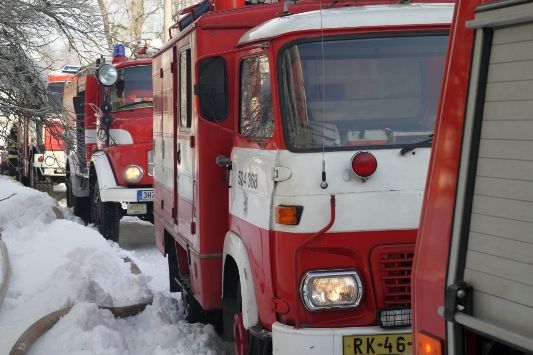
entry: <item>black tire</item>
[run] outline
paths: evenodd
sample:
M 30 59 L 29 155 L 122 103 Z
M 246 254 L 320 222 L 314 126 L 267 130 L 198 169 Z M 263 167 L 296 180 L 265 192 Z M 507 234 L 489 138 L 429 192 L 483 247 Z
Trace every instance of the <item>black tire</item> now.
M 74 207 L 74 201 L 75 197 L 72 190 L 71 184 L 70 173 L 67 167 L 65 178 L 66 194 L 65 192 L 66 198 L 67 207 Z
M 91 208 L 93 212 L 90 216 L 94 216 L 94 222 L 97 227 L 99 232 L 107 239 L 117 242 L 119 241 L 119 230 L 121 215 L 120 206 L 118 203 L 110 202 L 102 202 L 100 196 L 98 181 L 96 179 L 92 195 Z
M 72 207 L 74 215 L 80 217 L 86 225 L 90 222 L 90 208 L 89 201 L 90 201 L 88 197 L 77 197 L 73 194 L 73 190 L 71 185 L 70 172 L 68 168 L 65 177 L 66 193 L 67 207 Z
M 28 169 L 28 186 L 33 189 L 36 189 L 36 184 L 37 186 L 36 180 L 35 171 L 33 167 L 34 166 L 29 166 Z
M 165 242 L 165 246 L 167 253 L 167 257 L 169 273 L 169 286 L 170 292 L 182 292 L 181 287 L 177 280 L 179 279 L 179 268 L 176 253 L 175 241 L 170 237 L 166 236 Z
M 197 322 L 207 323 L 208 321 L 207 313 L 203 309 L 196 299 L 193 297 L 192 290 L 188 287 L 185 284 L 181 292 L 182 304 L 183 304 L 184 312 L 185 319 L 190 323 L 199 323 Z
M 234 337 L 233 326 L 234 316 L 238 313 L 242 313 L 242 304 L 241 287 L 239 279 L 238 274 L 237 275 L 236 286 L 225 287 L 224 293 L 223 306 L 223 327 L 224 337 L 227 341 L 232 342 L 234 341 Z M 231 281 L 230 285 L 234 283 Z

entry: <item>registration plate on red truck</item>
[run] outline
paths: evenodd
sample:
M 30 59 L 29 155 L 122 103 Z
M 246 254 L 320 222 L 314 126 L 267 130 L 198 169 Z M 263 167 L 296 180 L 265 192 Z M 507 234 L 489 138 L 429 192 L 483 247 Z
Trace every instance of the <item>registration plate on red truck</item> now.
M 389 354 L 400 355 L 408 355 L 412 354 L 412 335 L 408 333 L 403 334 L 371 335 L 365 336 L 343 336 L 343 355 L 385 355 Z
M 137 191 L 137 200 L 140 201 L 153 201 L 154 193 L 154 191 L 152 190 L 141 190 Z

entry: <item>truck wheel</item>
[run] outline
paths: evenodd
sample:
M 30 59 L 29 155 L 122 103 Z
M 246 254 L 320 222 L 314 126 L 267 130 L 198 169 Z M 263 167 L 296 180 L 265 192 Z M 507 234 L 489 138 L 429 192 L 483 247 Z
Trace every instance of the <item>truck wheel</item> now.
M 97 227 L 99 232 L 107 239 L 117 242 L 119 241 L 119 230 L 121 215 L 120 207 L 117 203 L 109 202 L 102 202 L 100 196 L 98 181 L 96 181 L 94 188 L 92 206 L 94 210 L 94 222 Z
M 178 281 L 180 275 L 179 272 L 179 267 L 177 258 L 176 253 L 176 248 L 175 243 L 172 237 L 165 236 L 165 246 L 167 254 L 167 258 L 169 271 L 169 284 L 170 292 L 181 292 L 181 287 Z
M 235 289 L 228 288 L 224 293 L 223 306 L 223 327 L 225 340 L 233 341 L 236 355 L 244 355 L 248 354 L 248 338 L 246 330 L 243 323 L 241 287 L 239 281 L 237 281 L 237 285 Z
M 34 168 L 31 165 L 28 169 L 28 186 L 33 189 L 36 189 L 36 176 Z
M 70 172 L 68 168 L 67 169 L 65 177 L 66 193 L 67 206 L 73 208 L 74 215 L 80 217 L 86 224 L 90 222 L 90 218 L 89 199 L 88 197 L 77 197 L 73 194 L 73 190 L 71 184 L 70 176 Z

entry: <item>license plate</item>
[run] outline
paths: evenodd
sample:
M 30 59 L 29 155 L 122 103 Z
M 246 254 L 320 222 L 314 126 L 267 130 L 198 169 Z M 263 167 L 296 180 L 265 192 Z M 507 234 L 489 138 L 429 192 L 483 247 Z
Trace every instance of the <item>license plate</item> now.
M 369 336 L 343 336 L 343 355 L 408 355 L 412 354 L 412 336 L 409 332 L 404 334 L 371 335 Z
M 147 208 L 146 204 L 133 204 L 131 203 L 127 205 L 127 214 L 130 215 L 142 215 L 147 213 Z
M 139 190 L 137 193 L 137 200 L 140 201 L 153 201 L 154 194 L 153 190 Z
M 54 169 L 46 168 L 44 170 L 44 174 L 47 175 L 54 175 L 55 172 Z

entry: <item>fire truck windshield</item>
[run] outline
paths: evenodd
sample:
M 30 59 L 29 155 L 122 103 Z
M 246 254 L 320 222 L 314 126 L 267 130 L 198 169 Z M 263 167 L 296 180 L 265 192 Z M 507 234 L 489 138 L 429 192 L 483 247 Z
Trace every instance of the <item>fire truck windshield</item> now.
M 112 86 L 110 92 L 110 100 L 113 112 L 143 107 L 149 107 L 153 106 L 152 93 L 151 65 L 143 65 L 139 66 L 129 67 L 118 70 L 118 79 L 115 85 Z
M 378 148 L 392 148 L 419 141 L 432 133 L 434 124 L 448 37 L 445 33 L 424 33 L 415 36 L 411 35 L 373 38 L 331 39 L 309 41 L 294 43 L 283 50 L 280 55 L 280 98 L 285 141 L 290 150 L 301 151 L 351 149 L 355 147 Z
M 47 88 L 47 92 L 49 100 L 50 105 L 54 113 L 61 113 L 63 110 L 63 95 L 65 82 L 52 82 L 48 84 Z

